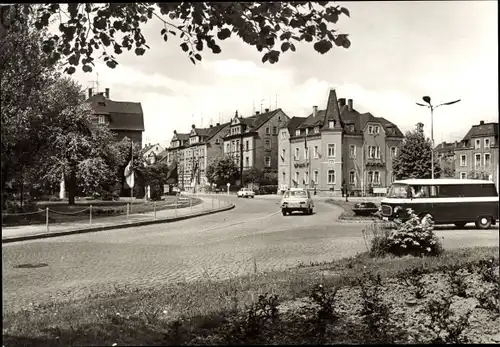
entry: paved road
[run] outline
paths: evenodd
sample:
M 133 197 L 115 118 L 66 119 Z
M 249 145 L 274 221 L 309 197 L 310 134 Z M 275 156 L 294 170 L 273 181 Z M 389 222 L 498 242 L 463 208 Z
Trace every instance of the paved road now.
M 16 309 L 27 305 L 31 302 L 41 302 L 54 298 L 63 300 L 70 297 L 80 297 L 92 293 L 113 291 L 115 287 L 147 287 L 159 283 L 207 278 L 225 278 L 254 271 L 254 258 L 258 271 L 284 269 L 302 262 L 325 261 L 352 255 L 366 250 L 360 232 L 367 224 L 343 224 L 335 221 L 342 211 L 337 206 L 317 201 L 314 216 L 296 215 L 283 217 L 279 210 L 279 199 L 258 196 L 254 199 L 237 199 L 231 196 L 237 207 L 230 211 L 175 223 L 135 227 L 124 229 L 7 244 L 3 245 L 3 300 L 5 309 Z M 458 231 L 441 227 L 438 232 L 447 248 L 469 246 L 494 246 L 499 244 L 498 228 L 485 231 L 471 230 Z M 16 268 L 17 264 L 43 264 L 48 266 L 36 268 Z

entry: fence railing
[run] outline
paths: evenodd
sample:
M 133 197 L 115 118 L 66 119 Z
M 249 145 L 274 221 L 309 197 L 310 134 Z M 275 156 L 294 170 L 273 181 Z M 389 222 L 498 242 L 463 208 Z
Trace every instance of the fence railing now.
M 163 203 L 155 201 L 151 202 L 145 201 L 142 203 L 129 203 L 117 206 L 117 208 L 126 209 L 117 215 L 110 216 L 108 211 L 113 211 L 113 209 L 107 210 L 91 204 L 81 210 L 73 211 L 58 211 L 48 207 L 31 212 L 13 213 L 2 213 L 2 226 L 40 224 L 44 223 L 48 233 L 51 225 L 55 225 L 74 222 L 83 225 L 87 219 L 89 227 L 99 222 L 99 219 L 109 218 L 118 219 L 125 217 L 127 222 L 136 216 L 141 216 L 141 220 L 148 220 L 147 216 L 151 215 L 151 220 L 175 218 L 181 216 L 186 216 L 194 213 L 205 212 L 218 209 L 230 205 L 229 201 L 219 194 L 204 194 L 200 204 L 193 204 L 195 195 L 190 196 L 180 195 L 173 201 Z M 144 205 L 153 203 L 148 209 L 144 209 Z M 27 223 L 13 223 L 12 219 L 19 222 L 21 220 Z M 8 218 L 12 220 L 4 224 L 4 220 Z

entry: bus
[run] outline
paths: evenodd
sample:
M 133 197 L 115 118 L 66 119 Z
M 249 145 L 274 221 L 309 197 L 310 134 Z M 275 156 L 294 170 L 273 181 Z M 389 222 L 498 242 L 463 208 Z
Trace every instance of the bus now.
M 496 224 L 499 217 L 499 197 L 494 182 L 482 180 L 464 179 L 406 179 L 394 182 L 389 189 L 386 197 L 381 202 L 381 212 L 383 220 L 393 220 L 397 218 L 403 220 L 408 219 L 407 209 L 411 208 L 421 219 L 429 213 L 436 224 L 453 224 L 458 228 L 464 228 L 467 223 L 475 223 L 477 229 L 487 229 Z

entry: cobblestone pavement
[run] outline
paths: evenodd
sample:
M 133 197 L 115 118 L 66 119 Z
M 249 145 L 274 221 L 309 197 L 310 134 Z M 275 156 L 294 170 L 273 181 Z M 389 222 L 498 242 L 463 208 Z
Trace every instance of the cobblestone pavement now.
M 229 197 L 237 206 L 231 211 L 173 223 L 135 227 L 123 229 L 6 244 L 2 245 L 3 261 L 3 298 L 4 308 L 10 310 L 53 299 L 61 300 L 80 297 L 95 293 L 113 292 L 117 288 L 130 287 L 139 288 L 172 282 L 205 278 L 224 278 L 254 272 L 254 259 L 259 271 L 278 270 L 303 263 L 327 261 L 353 255 L 366 249 L 360 232 L 367 225 L 357 224 L 343 224 L 336 221 L 342 210 L 337 206 L 317 201 L 314 215 L 309 216 L 297 214 L 285 217 L 279 211 L 279 200 L 262 198 L 244 199 Z M 498 228 L 484 231 L 474 230 L 454 230 L 441 227 L 437 232 L 441 236 L 445 247 L 494 246 L 499 244 Z M 15 268 L 21 264 L 48 265 L 36 268 Z

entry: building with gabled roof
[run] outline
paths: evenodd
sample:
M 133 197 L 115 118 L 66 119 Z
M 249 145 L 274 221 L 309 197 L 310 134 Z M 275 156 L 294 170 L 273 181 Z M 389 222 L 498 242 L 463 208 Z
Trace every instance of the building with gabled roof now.
M 461 179 L 472 178 L 481 178 L 495 181 L 498 190 L 499 176 L 499 126 L 497 122 L 486 123 L 482 121 L 477 125 L 473 125 L 464 137 L 458 144 L 454 150 L 455 154 L 455 167 L 456 177 Z
M 224 142 L 224 154 L 232 156 L 242 171 L 254 168 L 265 171 L 272 171 L 276 172 L 278 168 L 278 129 L 289 121 L 289 117 L 284 112 L 281 108 L 271 110 L 266 108 L 264 113 L 257 112 L 253 115 L 249 117 L 243 117 L 236 111 L 234 116 L 227 131 L 227 135 L 223 138 Z
M 348 186 L 350 190 L 360 193 L 369 186 L 376 187 L 388 187 L 394 179 L 392 172 L 392 159 L 397 153 L 397 148 L 403 140 L 403 134 L 395 124 L 381 117 L 376 117 L 369 113 L 360 113 L 353 109 L 353 99 L 337 98 L 335 90 L 330 90 L 326 110 L 318 110 L 318 106 L 313 106 L 313 112 L 306 117 L 295 117 L 280 129 L 280 146 L 279 181 L 282 191 L 291 187 L 303 187 L 320 191 L 340 192 L 343 186 Z
M 93 89 L 89 87 L 88 94 L 88 102 L 90 102 L 93 113 L 96 117 L 96 121 L 101 124 L 106 124 L 111 131 L 116 135 L 116 139 L 119 141 L 126 137 L 137 143 L 142 147 L 142 134 L 145 130 L 144 123 L 144 117 L 141 102 L 115 101 L 110 99 L 110 89 L 106 88 L 104 93 L 93 94 Z

